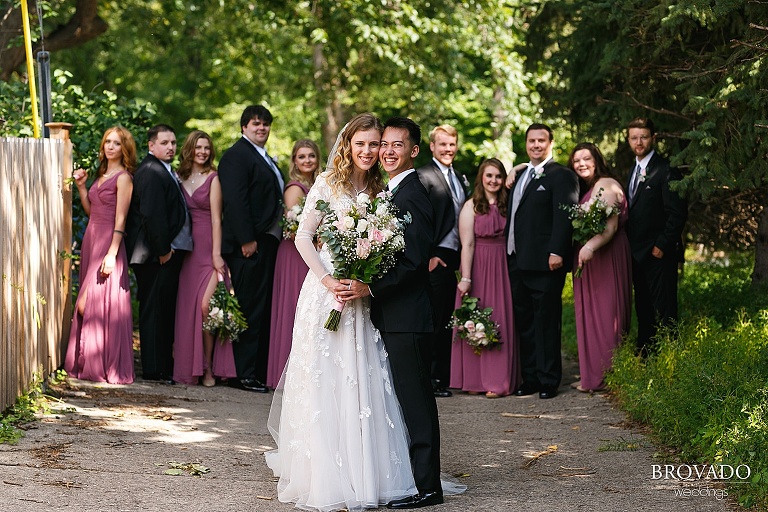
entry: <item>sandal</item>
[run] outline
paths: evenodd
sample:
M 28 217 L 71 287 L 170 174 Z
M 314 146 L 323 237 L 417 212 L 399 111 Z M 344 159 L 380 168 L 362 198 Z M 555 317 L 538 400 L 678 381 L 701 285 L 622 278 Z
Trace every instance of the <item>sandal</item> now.
M 501 397 L 502 396 L 494 392 L 489 391 L 485 393 L 486 398 L 492 399 Z

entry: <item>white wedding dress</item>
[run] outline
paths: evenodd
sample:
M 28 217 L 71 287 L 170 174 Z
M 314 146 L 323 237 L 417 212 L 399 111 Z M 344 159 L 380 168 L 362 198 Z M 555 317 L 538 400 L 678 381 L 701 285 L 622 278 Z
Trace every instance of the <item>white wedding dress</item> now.
M 333 270 L 328 249 L 315 250 L 312 240 L 321 219 L 314 207 L 319 198 L 328 202 L 337 213 L 352 204 L 351 196 L 334 197 L 324 174 L 318 177 L 308 195 L 296 238 L 296 245 L 310 269 L 299 296 L 289 359 L 273 399 L 268 425 L 278 449 L 265 453 L 267 464 L 279 478 L 278 497 L 281 502 L 292 502 L 300 509 L 325 511 L 375 508 L 391 500 L 416 493 L 409 457 L 407 432 L 391 381 L 388 358 L 380 334 L 370 320 L 369 298 L 352 301 L 344 306 L 338 331 L 332 332 L 322 327 L 335 302 L 333 294 L 320 283 L 320 278 Z

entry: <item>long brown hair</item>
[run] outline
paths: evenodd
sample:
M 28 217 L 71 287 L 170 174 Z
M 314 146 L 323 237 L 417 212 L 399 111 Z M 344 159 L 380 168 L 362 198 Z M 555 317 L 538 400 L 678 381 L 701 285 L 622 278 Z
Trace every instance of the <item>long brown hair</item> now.
M 212 171 L 217 171 L 213 162 L 215 157 L 215 151 L 211 137 L 207 133 L 200 130 L 193 130 L 186 138 L 182 147 L 181 153 L 180 164 L 177 173 L 182 180 L 188 179 L 191 175 L 194 158 L 194 153 L 197 142 L 201 139 L 206 139 L 210 145 L 210 153 L 208 158 L 203 165 L 203 174 L 207 174 Z
M 485 168 L 490 166 L 499 170 L 502 176 L 502 185 L 497 195 L 496 205 L 501 215 L 506 217 L 508 197 L 508 192 L 503 183 L 505 181 L 507 174 L 505 167 L 501 161 L 495 158 L 488 158 L 480 164 L 475 180 L 472 197 L 475 213 L 480 215 L 487 214 L 490 209 L 490 204 L 486 196 L 482 181 Z
M 117 133 L 120 139 L 121 147 L 121 165 L 132 175 L 136 168 L 136 145 L 132 134 L 125 128 L 121 126 L 115 126 L 107 129 L 103 135 L 100 145 L 99 152 L 99 165 L 97 171 L 97 176 L 103 176 L 107 170 L 108 163 L 105 157 L 104 147 L 108 136 L 113 132 Z
M 595 164 L 595 171 L 591 181 L 587 182 L 577 174 L 580 186 L 580 195 L 585 194 L 594 184 L 599 179 L 605 177 L 612 177 L 607 162 L 599 149 L 594 143 L 588 142 L 583 142 L 576 145 L 570 155 L 568 163 L 568 167 L 575 172 L 574 165 L 574 157 L 577 152 L 581 150 L 588 150 L 592 157 Z
M 356 116 L 348 123 L 343 132 L 333 162 L 333 167 L 329 170 L 328 183 L 335 194 L 348 193 L 353 193 L 351 179 L 354 169 L 352 158 L 351 138 L 359 131 L 377 130 L 381 134 L 383 130 L 383 126 L 380 120 L 371 113 L 364 113 Z M 376 195 L 384 189 L 384 181 L 378 163 L 368 170 L 366 178 L 366 185 L 371 196 Z
M 313 141 L 309 139 L 302 139 L 295 142 L 291 155 L 289 173 L 289 178 L 293 181 L 297 181 L 309 187 L 311 187 L 320 171 L 320 150 L 318 145 Z M 313 151 L 316 155 L 317 167 L 309 179 L 305 174 L 301 172 L 295 162 L 295 160 L 298 150 L 303 148 L 307 148 Z

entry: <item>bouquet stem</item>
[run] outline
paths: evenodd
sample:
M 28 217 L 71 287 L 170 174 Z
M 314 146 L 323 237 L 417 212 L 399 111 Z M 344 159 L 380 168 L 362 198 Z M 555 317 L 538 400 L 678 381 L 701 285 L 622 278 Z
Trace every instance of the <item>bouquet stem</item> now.
M 341 316 L 341 312 L 344 306 L 344 302 L 336 301 L 336 305 L 334 307 L 330 312 L 328 317 L 324 325 L 325 328 L 330 331 L 337 331 L 340 323 Z

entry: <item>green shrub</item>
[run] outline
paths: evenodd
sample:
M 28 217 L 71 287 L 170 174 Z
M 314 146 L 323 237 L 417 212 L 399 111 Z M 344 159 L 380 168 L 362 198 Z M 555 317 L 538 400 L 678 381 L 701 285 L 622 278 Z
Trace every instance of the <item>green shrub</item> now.
M 612 370 L 606 378 L 621 406 L 635 419 L 649 424 L 659 441 L 678 450 L 681 460 L 712 464 L 747 465 L 751 468 L 751 483 L 733 486 L 731 490 L 743 505 L 768 506 L 768 337 L 768 311 L 765 307 L 766 297 L 758 290 L 751 290 L 749 280 L 750 259 L 739 258 L 736 265 L 698 264 L 689 266 L 681 285 L 680 296 L 684 319 L 677 329 L 660 332 L 658 353 L 645 360 L 636 357 L 633 343 L 624 343 L 616 353 Z

